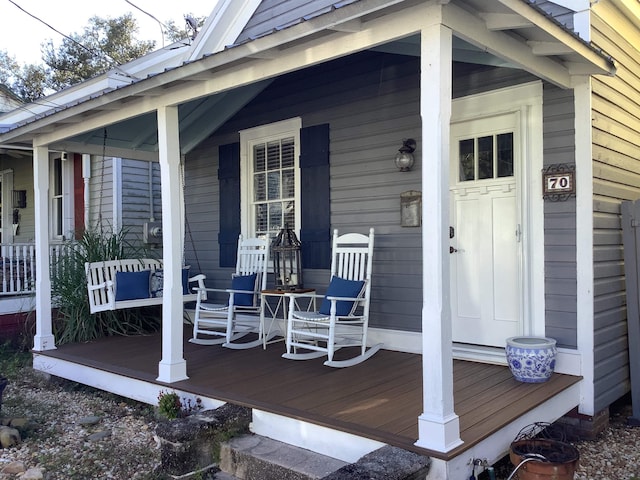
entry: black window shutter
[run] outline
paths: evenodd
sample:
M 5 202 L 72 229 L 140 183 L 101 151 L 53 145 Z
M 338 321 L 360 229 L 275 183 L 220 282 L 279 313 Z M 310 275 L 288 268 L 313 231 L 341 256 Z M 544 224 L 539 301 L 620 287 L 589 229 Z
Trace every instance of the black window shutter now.
M 330 216 L 329 124 L 323 124 L 300 129 L 301 144 L 300 148 L 301 200 L 301 223 L 300 240 L 302 244 L 302 263 L 304 268 L 323 269 L 330 269 L 331 251 Z
M 219 246 L 219 267 L 236 267 L 236 252 L 241 223 L 240 214 L 240 143 L 226 144 L 219 147 L 219 166 L 218 170 L 219 190 L 219 234 L 218 238 Z

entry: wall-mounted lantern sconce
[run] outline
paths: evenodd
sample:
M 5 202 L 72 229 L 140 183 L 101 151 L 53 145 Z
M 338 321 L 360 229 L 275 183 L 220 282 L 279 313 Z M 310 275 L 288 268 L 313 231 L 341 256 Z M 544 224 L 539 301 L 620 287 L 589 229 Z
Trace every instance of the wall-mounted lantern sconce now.
M 410 171 L 414 163 L 414 158 L 413 153 L 416 148 L 416 141 L 410 138 L 408 139 L 403 139 L 403 145 L 398 151 L 395 157 L 395 163 L 399 171 Z

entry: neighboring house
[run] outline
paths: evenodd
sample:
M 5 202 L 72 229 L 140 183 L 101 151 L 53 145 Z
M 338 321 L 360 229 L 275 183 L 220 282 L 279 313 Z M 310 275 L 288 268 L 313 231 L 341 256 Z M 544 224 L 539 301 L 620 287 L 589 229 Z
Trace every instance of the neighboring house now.
M 453 404 L 453 358 L 504 364 L 504 339 L 514 335 L 543 335 L 557 339 L 560 348 L 556 371 L 583 377 L 578 384 L 535 411 L 539 419 L 552 422 L 576 407 L 581 420 L 599 418 L 630 389 L 620 213 L 620 202 L 638 198 L 640 183 L 637 166 L 640 107 L 640 7 L 630 0 L 531 2 L 520 0 L 397 1 L 393 0 L 313 1 L 221 0 L 193 44 L 156 52 L 57 95 L 55 109 L 31 105 L 5 125 L 0 141 L 34 148 L 36 255 L 43 255 L 48 245 L 46 213 L 50 150 L 93 154 L 93 181 L 106 154 L 159 163 L 165 271 L 178 279 L 184 247 L 187 262 L 197 261 L 211 286 L 228 280 L 238 235 L 274 234 L 286 220 L 302 239 L 305 285 L 320 288 L 326 283 L 331 230 L 366 232 L 370 226 L 376 229 L 370 342 L 384 342 L 384 348 L 423 354 L 423 413 L 418 419 L 418 447 L 446 453 L 460 446 L 460 426 Z M 170 384 L 187 378 L 182 342 L 181 294 L 176 287 L 163 303 L 163 357 L 158 367 L 158 381 Z M 37 284 L 36 299 L 38 318 L 35 352 L 52 349 L 49 285 Z M 543 171 L 574 172 L 575 194 L 543 197 Z M 409 172 L 399 172 L 392 161 L 404 138 L 416 139 L 416 166 Z M 403 223 L 401 199 L 404 192 L 421 192 L 421 223 Z M 268 172 L 288 186 L 275 196 L 264 197 L 262 154 L 277 163 Z M 483 447 L 496 459 L 521 424 L 514 422 Z M 466 478 L 468 455 L 460 455 L 438 470 L 450 478 Z M 56 368 L 36 353 L 34 366 L 72 379 L 69 366 Z M 37 262 L 38 278 L 48 278 L 47 262 Z M 154 403 L 153 395 L 117 390 Z M 89 206 L 108 201 L 101 194 Z
M 125 227 L 130 242 L 139 243 L 143 238 L 144 223 L 155 220 L 154 215 L 158 216 L 160 205 L 159 168 L 157 163 L 108 157 L 104 148 L 100 155 L 81 154 L 70 151 L 49 151 L 50 182 L 48 210 L 46 214 L 49 224 L 49 239 L 52 258 L 58 255 L 65 241 L 72 240 L 86 227 L 94 228 L 100 225 L 105 229 L 115 231 Z M 0 245 L 2 249 L 2 262 L 0 266 L 0 333 L 5 337 L 22 334 L 25 317 L 33 309 L 35 285 L 31 280 L 35 271 L 35 225 L 33 155 L 31 145 L 0 144 Z M 18 120 L 40 112 L 37 105 L 26 105 L 5 86 L 0 85 L 0 119 L 0 127 L 13 124 Z M 64 96 L 63 104 L 71 98 L 80 98 L 86 94 L 72 89 L 52 96 Z M 123 203 L 122 198 L 130 200 Z

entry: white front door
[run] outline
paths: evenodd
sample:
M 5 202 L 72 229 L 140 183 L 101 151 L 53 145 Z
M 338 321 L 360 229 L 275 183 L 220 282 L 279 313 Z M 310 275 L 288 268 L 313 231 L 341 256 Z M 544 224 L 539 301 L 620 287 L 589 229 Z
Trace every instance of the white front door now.
M 521 312 L 522 300 L 521 262 L 522 249 L 517 175 L 520 169 L 518 119 L 517 114 L 512 113 L 451 124 L 451 175 L 450 179 L 451 225 L 450 233 L 451 301 L 454 342 L 503 347 L 507 337 L 521 334 L 523 321 Z

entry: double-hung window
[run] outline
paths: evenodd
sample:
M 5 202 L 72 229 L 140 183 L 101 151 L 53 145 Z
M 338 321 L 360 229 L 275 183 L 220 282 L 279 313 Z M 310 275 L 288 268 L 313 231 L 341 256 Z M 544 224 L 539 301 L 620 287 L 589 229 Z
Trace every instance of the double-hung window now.
M 49 224 L 51 240 L 64 240 L 65 236 L 73 233 L 73 199 L 70 193 L 73 185 L 73 162 L 67 159 L 65 154 L 53 158 L 50 162 L 50 201 Z
M 300 184 L 299 163 L 301 119 L 296 118 L 245 130 L 240 132 L 241 140 L 241 219 L 243 237 L 263 237 L 274 238 L 285 225 L 299 233 L 300 229 Z

